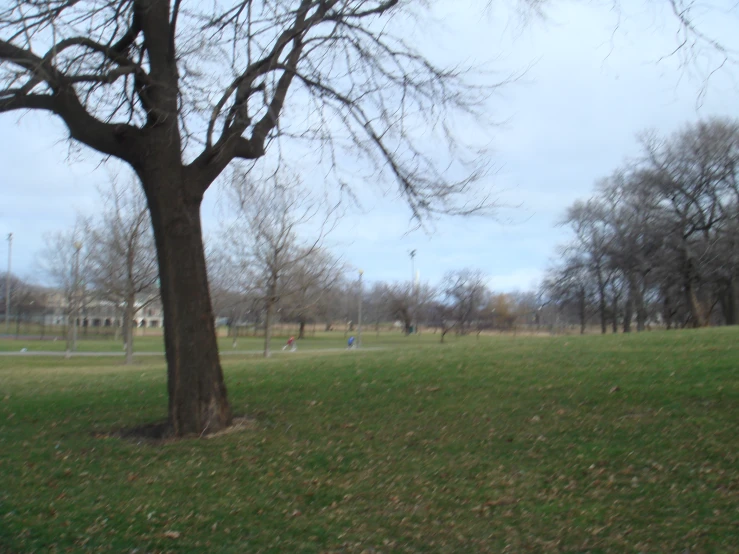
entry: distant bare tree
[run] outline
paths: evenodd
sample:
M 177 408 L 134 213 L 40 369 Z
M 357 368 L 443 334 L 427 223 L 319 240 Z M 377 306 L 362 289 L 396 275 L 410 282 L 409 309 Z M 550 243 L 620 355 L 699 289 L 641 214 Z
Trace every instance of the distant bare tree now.
M 264 356 L 269 358 L 272 328 L 276 308 L 280 300 L 298 292 L 304 285 L 303 279 L 309 274 L 298 269 L 301 264 L 315 262 L 316 279 L 331 269 L 332 263 L 322 264 L 317 254 L 327 234 L 331 232 L 336 224 L 338 212 L 336 207 L 326 208 L 315 201 L 297 184 L 284 181 L 275 176 L 265 184 L 253 182 L 247 175 L 237 174 L 233 180 L 230 192 L 236 212 L 236 219 L 222 231 L 221 242 L 229 260 L 231 270 L 244 285 L 245 289 L 256 292 L 264 301 L 265 323 Z
M 113 181 L 108 189 L 101 189 L 101 197 L 105 208 L 89 230 L 89 280 L 100 298 L 110 301 L 123 312 L 123 331 L 127 365 L 133 363 L 134 321 L 137 312 L 158 298 L 157 281 L 158 275 L 155 249 L 149 214 L 143 192 L 134 181 L 121 186 Z
M 8 297 L 10 300 L 10 311 L 9 316 L 12 314 L 15 298 L 27 285 L 24 281 L 12 273 L 9 276 L 7 272 L 0 274 L 0 313 L 5 314 L 9 307 L 6 304 Z M 6 287 L 9 286 L 9 296 L 6 292 Z
M 86 240 L 89 230 L 89 222 L 79 216 L 73 227 L 65 231 L 59 231 L 45 236 L 45 246 L 41 253 L 40 262 L 45 272 L 62 295 L 66 306 L 67 334 L 66 350 L 68 354 L 76 348 L 76 335 L 81 311 L 89 300 L 90 252 L 90 241 Z
M 488 291 L 485 281 L 485 276 L 481 271 L 467 268 L 461 270 L 448 272 L 442 279 L 441 289 L 448 302 L 453 306 L 456 319 L 458 323 L 458 329 L 461 334 L 466 333 L 470 324 L 480 312 L 481 308 L 486 304 Z
M 285 279 L 286 285 L 282 313 L 284 318 L 299 322 L 298 339 L 303 339 L 305 335 L 305 324 L 316 317 L 322 299 L 340 284 L 344 276 L 345 268 L 341 260 L 332 255 L 327 249 L 317 248 L 309 252 L 288 269 L 289 273 Z
M 42 312 L 45 298 L 41 288 L 26 282 L 22 282 L 16 289 L 13 297 L 12 308 L 15 312 L 16 316 L 15 336 L 19 339 L 21 324 L 25 319 L 28 323 L 29 318 L 35 313 Z
M 444 343 L 446 335 L 456 327 L 458 323 L 455 313 L 455 307 L 447 302 L 438 299 L 431 302 L 428 307 L 429 317 L 429 323 L 439 330 L 440 339 L 440 343 Z
M 586 202 L 578 201 L 568 208 L 564 223 L 569 225 L 574 234 L 574 239 L 567 249 L 577 253 L 584 265 L 584 269 L 591 273 L 596 286 L 598 309 L 600 319 L 601 331 L 604 335 L 607 331 L 608 298 L 607 293 L 610 279 L 615 277 L 609 269 L 609 249 L 613 236 L 606 220 L 606 208 L 599 199 L 591 199 Z
M 410 282 L 402 282 L 384 286 L 384 293 L 383 291 L 386 305 L 385 311 L 391 317 L 400 320 L 403 324 L 403 329 L 406 334 L 410 334 L 416 313 L 423 313 L 425 306 L 431 302 L 436 295 L 435 291 L 430 285 L 422 283 L 415 285 Z
M 375 332 L 379 338 L 381 323 L 391 321 L 391 316 L 388 312 L 385 294 L 386 284 L 382 282 L 373 282 L 370 287 L 365 288 L 362 301 L 363 303 L 363 320 L 374 327 Z
M 556 304 L 560 310 L 573 308 L 580 328 L 580 334 L 585 334 L 588 317 L 588 308 L 594 287 L 593 276 L 589 270 L 587 261 L 581 257 L 570 253 L 562 257 L 559 264 L 549 270 L 547 276 L 542 285 L 546 297 Z

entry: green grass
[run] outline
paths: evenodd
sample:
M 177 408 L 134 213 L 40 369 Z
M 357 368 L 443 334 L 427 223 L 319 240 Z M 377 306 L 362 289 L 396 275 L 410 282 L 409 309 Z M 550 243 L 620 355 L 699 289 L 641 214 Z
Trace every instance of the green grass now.
M 107 436 L 112 429 L 159 420 L 166 414 L 164 367 L 156 358 L 130 368 L 110 359 L 0 358 L 0 552 L 348 552 L 735 552 L 739 539 L 739 328 L 590 337 L 461 339 L 448 345 L 423 344 L 372 352 L 299 353 L 268 360 L 225 358 L 224 369 L 234 410 L 251 418 L 243 428 L 208 439 L 193 439 L 156 445 L 134 443 Z
M 406 337 L 400 332 L 389 333 L 385 331 L 379 335 L 370 330 L 365 330 L 362 336 L 363 345 L 375 347 L 404 346 L 411 344 L 430 344 L 438 342 L 440 336 L 431 332 L 415 336 Z M 0 352 L 17 352 L 24 348 L 31 352 L 45 351 L 63 352 L 67 346 L 62 334 L 58 340 L 38 340 L 38 337 L 16 339 L 12 337 L 0 338 Z M 342 331 L 324 332 L 307 333 L 305 338 L 298 341 L 298 350 L 313 349 L 340 348 L 346 347 L 348 335 Z M 85 338 L 81 333 L 78 342 L 78 352 L 123 352 L 123 342 L 107 336 Z M 219 344 L 222 352 L 257 350 L 263 349 L 264 338 L 251 336 L 238 337 L 236 347 L 233 347 L 232 338 L 219 336 Z M 136 352 L 164 352 L 163 337 L 155 335 L 134 337 L 134 347 Z M 281 331 L 272 340 L 272 350 L 280 350 L 289 335 Z M 452 342 L 460 338 L 453 335 L 447 335 L 445 340 Z M 474 340 L 474 337 L 464 337 L 460 340 L 467 341 Z M 355 330 L 352 334 L 357 335 Z

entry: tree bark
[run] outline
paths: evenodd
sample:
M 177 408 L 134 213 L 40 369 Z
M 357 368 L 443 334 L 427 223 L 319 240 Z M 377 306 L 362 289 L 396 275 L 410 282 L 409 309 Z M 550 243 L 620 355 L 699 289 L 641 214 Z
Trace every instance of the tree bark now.
M 644 297 L 641 290 L 636 282 L 633 288 L 635 288 L 633 297 L 634 299 L 637 323 L 637 332 L 645 331 L 645 327 L 647 315 L 646 309 L 644 303 Z
M 624 309 L 623 330 L 624 333 L 630 333 L 633 314 L 633 309 L 634 301 L 630 290 Z
M 269 286 L 268 295 L 265 308 L 265 328 L 264 355 L 265 358 L 271 356 L 270 346 L 272 334 L 272 322 L 277 288 L 276 279 L 272 279 Z
M 131 290 L 127 294 L 124 311 L 124 323 L 125 357 L 125 364 L 130 366 L 133 362 L 133 331 L 135 304 L 135 294 Z
M 299 328 L 298 339 L 304 339 L 305 333 L 305 321 L 301 319 L 299 323 Z
M 671 330 L 673 322 L 673 315 L 671 305 L 671 299 L 669 289 L 664 285 L 660 287 L 661 307 L 661 316 L 666 330 Z
M 683 290 L 685 296 L 685 300 L 690 312 L 690 322 L 693 327 L 701 327 L 705 325 L 703 311 L 695 289 L 696 273 L 694 260 L 690 248 L 687 244 L 683 244 L 681 251 L 682 261 L 682 268 Z
M 66 352 L 66 356 L 65 357 L 69 358 L 72 349 L 73 339 L 73 325 L 75 325 L 74 316 L 73 314 L 69 314 L 66 319 L 67 320 L 66 333 L 66 344 L 65 348 Z M 68 309 L 72 309 L 71 307 Z
M 601 333 L 606 335 L 607 331 L 607 307 L 605 286 L 600 268 L 597 272 L 598 291 L 599 297 L 599 308 L 601 328 Z
M 616 334 L 618 331 L 618 298 L 615 294 L 612 301 L 612 309 L 611 307 L 612 315 L 612 333 Z
M 179 158 L 166 161 L 166 156 L 152 150 L 150 159 L 160 166 L 148 172 L 137 168 L 143 183 L 149 206 L 157 251 L 164 322 L 164 332 L 169 394 L 169 423 L 173 434 L 178 437 L 216 432 L 228 426 L 233 421 L 219 358 L 214 317 L 208 284 L 200 216 L 201 194 L 188 193 L 193 189 L 187 187 Z
M 586 312 L 585 291 L 582 287 L 579 292 L 579 308 L 580 330 L 580 334 L 583 335 L 585 334 L 586 326 Z
M 719 300 L 725 325 L 737 325 L 737 285 L 732 277 L 724 281 L 723 285 L 723 289 L 720 294 Z

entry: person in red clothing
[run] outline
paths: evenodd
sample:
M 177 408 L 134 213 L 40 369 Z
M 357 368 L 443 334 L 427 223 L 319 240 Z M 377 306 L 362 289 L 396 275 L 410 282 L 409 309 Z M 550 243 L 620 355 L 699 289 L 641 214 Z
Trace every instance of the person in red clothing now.
M 296 351 L 297 349 L 294 336 L 290 336 L 290 337 L 287 342 L 283 347 L 282 349 L 283 351 L 289 348 L 292 351 Z

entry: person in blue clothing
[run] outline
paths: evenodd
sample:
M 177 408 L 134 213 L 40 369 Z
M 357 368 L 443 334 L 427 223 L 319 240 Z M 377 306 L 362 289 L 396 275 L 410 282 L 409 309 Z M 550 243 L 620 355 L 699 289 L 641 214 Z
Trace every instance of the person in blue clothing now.
M 347 348 L 350 349 L 354 348 L 355 342 L 355 338 L 354 336 L 350 336 L 348 340 L 348 343 Z

